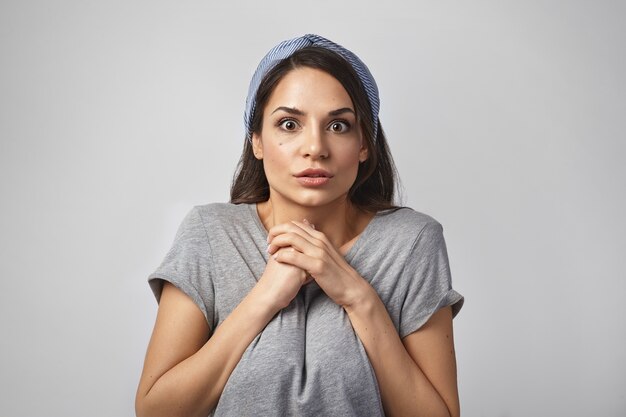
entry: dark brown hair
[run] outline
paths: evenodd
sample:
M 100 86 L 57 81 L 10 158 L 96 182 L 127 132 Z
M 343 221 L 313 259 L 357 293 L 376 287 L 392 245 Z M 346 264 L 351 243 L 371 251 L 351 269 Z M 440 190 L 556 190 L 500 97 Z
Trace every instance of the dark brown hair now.
M 380 121 L 376 120 L 378 126 L 377 135 L 374 141 L 374 125 L 368 97 L 357 75 L 351 65 L 338 54 L 321 47 L 307 47 L 297 51 L 289 57 L 281 61 L 265 75 L 259 86 L 256 97 L 255 109 L 252 120 L 252 132 L 259 134 L 262 129 L 263 111 L 271 94 L 278 83 L 285 75 L 296 68 L 307 67 L 322 70 L 337 79 L 351 97 L 368 151 L 368 159 L 359 165 L 357 176 L 348 193 L 349 200 L 358 208 L 365 211 L 372 212 L 394 208 L 394 197 L 397 185 L 397 174 Z M 254 156 L 251 140 L 246 139 L 242 153 L 231 186 L 231 204 L 266 202 L 269 198 L 269 185 L 264 172 L 263 163 Z

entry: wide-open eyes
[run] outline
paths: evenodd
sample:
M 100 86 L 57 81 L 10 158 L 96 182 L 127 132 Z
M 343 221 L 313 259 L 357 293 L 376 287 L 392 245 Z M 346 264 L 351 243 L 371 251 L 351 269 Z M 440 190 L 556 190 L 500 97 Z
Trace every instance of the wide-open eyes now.
M 349 132 L 352 126 L 348 121 L 344 120 L 334 120 L 327 126 L 327 130 L 333 133 L 340 134 Z M 277 127 L 284 131 L 291 132 L 295 131 L 301 128 L 300 123 L 296 120 L 292 118 L 281 118 L 277 123 Z
M 340 120 L 336 120 L 338 121 L 333 121 L 329 126 L 329 130 L 335 133 L 344 133 L 350 130 L 351 124 L 346 121 Z
M 288 131 L 295 131 L 298 127 L 298 123 L 294 120 L 289 118 L 286 118 L 279 120 L 278 125 L 281 129 Z

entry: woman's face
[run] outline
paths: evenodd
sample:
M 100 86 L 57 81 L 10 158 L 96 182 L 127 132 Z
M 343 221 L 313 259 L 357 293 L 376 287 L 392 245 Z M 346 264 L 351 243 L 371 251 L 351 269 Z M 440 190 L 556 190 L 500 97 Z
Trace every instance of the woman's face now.
M 367 159 L 367 150 L 364 144 L 351 98 L 341 84 L 332 76 L 320 70 L 304 67 L 290 71 L 277 84 L 263 111 L 262 129 L 260 134 L 253 134 L 253 147 L 256 157 L 263 160 L 264 169 L 270 188 L 270 198 L 275 202 L 281 201 L 307 207 L 318 207 L 346 200 L 348 191 L 356 179 L 359 163 Z

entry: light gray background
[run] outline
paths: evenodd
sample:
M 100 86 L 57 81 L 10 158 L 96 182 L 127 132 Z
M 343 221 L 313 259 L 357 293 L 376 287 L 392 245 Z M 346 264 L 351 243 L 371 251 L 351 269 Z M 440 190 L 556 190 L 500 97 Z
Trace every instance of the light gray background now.
M 229 184 L 243 141 L 242 115 L 249 78 L 262 55 L 279 40 L 316 31 L 352 49 L 368 64 L 380 85 L 382 104 L 381 117 L 403 181 L 405 203 L 438 219 L 445 227 L 455 288 L 466 296 L 466 305 L 455 322 L 461 402 L 464 416 L 623 416 L 626 412 L 625 212 L 626 6 L 618 1 L 457 1 L 379 2 L 318 0 L 314 2 L 108 1 L 1 1 L 0 5 L 0 416 L 132 416 L 133 398 L 157 306 L 145 281 L 164 256 L 185 213 L 195 204 L 228 200 Z

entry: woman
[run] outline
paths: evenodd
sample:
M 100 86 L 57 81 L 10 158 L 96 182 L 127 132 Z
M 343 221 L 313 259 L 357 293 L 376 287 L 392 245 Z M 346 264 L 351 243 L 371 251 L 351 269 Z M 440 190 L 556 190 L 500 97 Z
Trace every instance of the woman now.
M 231 203 L 196 206 L 187 214 L 163 263 L 148 279 L 160 305 L 137 394 L 137 416 L 459 416 L 452 322 L 464 299 L 451 288 L 447 254 L 440 224 L 430 217 L 407 208 L 393 207 L 395 172 L 378 116 L 378 89 L 368 69 L 352 52 L 317 35 L 307 35 L 276 45 L 261 62 L 251 82 L 245 114 L 247 137 L 231 190 Z

